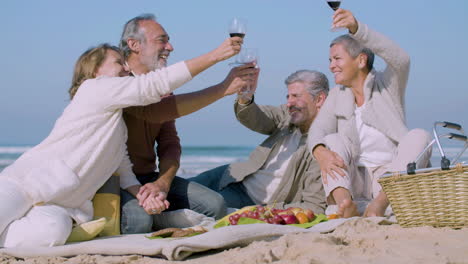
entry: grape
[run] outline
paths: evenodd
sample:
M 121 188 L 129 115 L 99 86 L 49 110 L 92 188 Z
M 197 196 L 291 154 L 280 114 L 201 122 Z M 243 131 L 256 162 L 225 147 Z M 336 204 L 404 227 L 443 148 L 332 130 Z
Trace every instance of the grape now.
M 237 214 L 232 215 L 233 219 L 237 221 L 239 220 L 240 216 L 240 215 L 236 213 Z
M 275 215 L 273 218 L 273 222 L 276 224 L 284 224 L 284 219 L 279 215 Z
M 261 206 L 259 206 L 258 205 L 257 210 L 259 213 L 264 213 L 265 212 L 265 208 Z
M 258 219 L 259 219 L 260 216 L 258 212 L 254 212 L 251 214 L 251 218 Z
M 237 225 L 238 223 L 238 221 L 237 220 L 233 220 L 229 222 L 232 224 L 230 225 Z
M 248 216 L 248 214 L 244 212 L 240 214 L 240 217 L 247 218 Z

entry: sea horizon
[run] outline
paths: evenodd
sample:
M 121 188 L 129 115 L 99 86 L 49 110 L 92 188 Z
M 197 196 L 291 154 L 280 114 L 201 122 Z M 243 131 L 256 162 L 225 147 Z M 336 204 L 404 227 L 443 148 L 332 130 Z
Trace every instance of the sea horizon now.
M 247 160 L 250 154 L 256 146 L 241 146 L 219 145 L 184 145 L 182 148 L 182 153 L 180 165 L 177 175 L 184 178 L 189 178 L 197 175 L 203 172 L 223 165 Z M 32 145 L 24 144 L 0 144 L 0 171 L 11 164 L 25 152 L 32 148 Z M 444 148 L 445 155 L 451 160 L 461 151 L 462 146 L 452 146 Z M 439 150 L 434 146 L 432 153 L 431 162 L 433 167 L 440 167 L 440 162 L 441 156 Z M 463 161 L 468 162 L 468 151 L 465 152 L 458 161 Z
M 210 146 L 196 145 L 187 145 L 182 147 L 181 165 L 179 169 L 177 175 L 184 178 L 190 178 L 210 169 L 223 165 L 247 160 L 248 156 L 255 146 L 237 146 L 215 145 Z M 25 152 L 34 147 L 34 145 L 24 144 L 0 144 L 0 172 L 6 167 L 11 164 Z

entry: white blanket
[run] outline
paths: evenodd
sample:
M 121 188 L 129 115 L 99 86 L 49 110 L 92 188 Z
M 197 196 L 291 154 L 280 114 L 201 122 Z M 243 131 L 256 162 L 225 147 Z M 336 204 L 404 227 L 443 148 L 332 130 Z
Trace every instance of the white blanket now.
M 321 223 L 307 229 L 289 226 L 274 225 L 266 224 L 258 224 L 231 226 L 215 229 L 203 234 L 192 237 L 184 238 L 148 239 L 146 234 L 122 235 L 123 236 L 106 237 L 84 242 L 70 243 L 62 246 L 42 248 L 4 248 L 0 249 L 0 253 L 4 253 L 18 258 L 46 256 L 57 256 L 68 257 L 83 254 L 122 255 L 135 254 L 153 256 L 161 256 L 171 260 L 182 260 L 194 253 L 206 251 L 212 249 L 223 249 L 241 246 L 245 246 L 254 241 L 274 238 L 288 233 L 315 232 L 325 233 L 333 231 L 337 227 L 350 219 L 337 219 Z M 373 217 L 375 218 L 367 218 L 377 223 L 385 224 L 389 223 L 388 218 Z

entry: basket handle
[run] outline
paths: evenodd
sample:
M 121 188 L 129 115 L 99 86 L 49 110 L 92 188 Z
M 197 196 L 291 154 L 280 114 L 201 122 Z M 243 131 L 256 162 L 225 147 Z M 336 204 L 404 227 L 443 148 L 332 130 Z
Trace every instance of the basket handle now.
M 441 169 L 444 170 L 449 170 L 450 162 L 450 160 L 446 157 L 442 147 L 439 140 L 440 137 L 437 132 L 437 126 L 440 126 L 461 131 L 462 134 L 464 134 L 464 132 L 461 126 L 461 125 L 454 123 L 445 121 L 441 122 L 439 121 L 434 123 L 433 131 L 434 135 L 434 139 L 437 144 L 440 153 L 442 158 L 441 159 Z M 445 135 L 442 137 L 446 137 L 450 139 L 456 139 L 466 141 L 466 136 L 462 135 L 458 134 L 450 133 Z
M 454 123 L 445 121 L 443 122 L 435 122 L 438 123 L 442 126 L 448 128 L 454 129 L 457 130 L 462 131 L 462 133 L 464 133 L 462 129 L 461 125 Z
M 464 152 L 468 147 L 468 137 L 464 135 L 463 128 L 458 124 L 446 121 L 442 122 L 439 121 L 434 123 L 434 127 L 433 130 L 434 138 L 418 156 L 415 161 L 407 164 L 407 174 L 415 174 L 416 164 L 429 149 L 435 143 L 437 143 L 438 148 L 441 155 L 441 170 L 448 170 L 450 166 L 450 160 L 446 157 L 442 147 L 439 141 L 439 138 L 444 138 L 453 139 L 461 141 L 466 142 L 464 147 L 460 153 L 458 154 L 454 160 L 455 163 L 458 159 Z M 461 131 L 462 134 L 450 133 L 445 134 L 439 136 L 435 127 L 440 126 Z

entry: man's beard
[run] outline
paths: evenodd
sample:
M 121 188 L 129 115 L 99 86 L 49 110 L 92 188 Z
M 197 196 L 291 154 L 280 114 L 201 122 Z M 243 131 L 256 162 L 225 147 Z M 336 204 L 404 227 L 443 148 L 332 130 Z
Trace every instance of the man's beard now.
M 169 55 L 169 53 L 167 53 L 163 51 L 164 52 L 159 53 L 151 58 L 151 60 L 149 60 L 149 57 L 144 58 L 143 63 L 147 67 L 149 71 L 154 71 L 163 68 L 167 66 L 167 61 L 160 57 L 164 55 L 165 55 L 166 59 Z
M 163 51 L 157 55 L 155 60 L 153 64 L 153 69 L 151 70 L 155 70 L 163 68 L 167 66 L 167 59 L 169 56 L 169 52 L 165 51 Z M 161 56 L 165 56 L 166 59 L 162 59 Z
M 292 113 L 289 113 L 290 117 L 291 123 L 297 126 L 299 126 L 303 123 L 305 118 L 304 119 L 304 114 L 300 108 L 296 107 L 292 107 L 289 109 L 293 109 L 298 110 Z
M 150 68 L 151 71 L 157 70 L 162 68 L 166 67 L 166 62 L 160 60 L 158 55 L 158 58 L 151 64 L 149 68 Z

